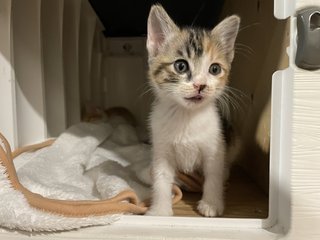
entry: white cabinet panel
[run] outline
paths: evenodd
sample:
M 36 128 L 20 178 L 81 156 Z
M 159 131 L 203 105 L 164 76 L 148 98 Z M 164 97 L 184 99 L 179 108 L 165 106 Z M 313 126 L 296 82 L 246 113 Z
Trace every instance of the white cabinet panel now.
M 48 137 L 56 137 L 66 129 L 66 117 L 65 94 L 64 82 L 63 65 L 63 16 L 64 0 L 42 0 L 41 5 L 41 21 L 43 56 L 43 69 L 45 85 L 46 114 L 47 118 Z
M 12 2 L 12 25 L 14 61 L 14 66 L 16 77 L 16 97 L 18 141 L 18 145 L 24 145 L 45 139 L 47 135 L 45 116 L 45 105 L 42 58 L 42 52 L 40 20 L 41 0 L 16 0 Z
M 0 110 L 0 131 L 5 135 L 9 142 L 13 146 L 17 146 L 17 141 L 16 124 L 15 87 L 14 70 L 12 66 L 13 59 L 11 51 L 12 44 L 11 33 L 11 0 L 2 0 L 0 3 Z
M 64 3 L 63 26 L 63 52 L 64 70 L 65 88 L 66 98 L 67 126 L 80 122 L 80 97 L 79 74 L 79 37 L 80 19 L 81 1 L 77 0 L 65 0 Z

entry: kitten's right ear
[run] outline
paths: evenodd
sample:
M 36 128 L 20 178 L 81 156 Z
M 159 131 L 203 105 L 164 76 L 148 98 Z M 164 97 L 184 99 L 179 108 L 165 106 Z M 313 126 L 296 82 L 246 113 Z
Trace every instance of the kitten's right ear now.
M 178 28 L 169 16 L 161 5 L 153 5 L 150 11 L 148 19 L 148 25 L 147 32 L 148 30 L 147 41 L 147 47 L 149 54 L 149 56 L 155 56 L 158 52 L 159 49 L 166 39 L 174 32 L 178 31 Z

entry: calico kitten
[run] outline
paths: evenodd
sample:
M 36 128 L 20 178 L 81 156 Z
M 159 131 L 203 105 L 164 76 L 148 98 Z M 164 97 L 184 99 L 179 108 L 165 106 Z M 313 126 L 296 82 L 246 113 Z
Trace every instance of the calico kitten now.
M 223 190 L 226 146 L 222 133 L 222 126 L 215 100 L 223 93 L 224 87 L 227 83 L 232 61 L 234 56 L 234 44 L 238 32 L 240 20 L 238 16 L 232 16 L 227 18 L 210 31 L 196 28 L 178 28 L 160 5 L 154 5 L 151 9 L 148 20 L 148 29 L 147 46 L 149 57 L 149 78 L 156 97 L 151 116 L 151 123 L 153 150 L 152 175 L 153 179 L 153 187 L 152 204 L 147 215 L 172 215 L 171 191 L 174 180 L 176 170 L 188 173 L 201 169 L 205 177 L 202 200 L 198 203 L 198 210 L 202 215 L 210 217 L 222 215 L 224 209 Z

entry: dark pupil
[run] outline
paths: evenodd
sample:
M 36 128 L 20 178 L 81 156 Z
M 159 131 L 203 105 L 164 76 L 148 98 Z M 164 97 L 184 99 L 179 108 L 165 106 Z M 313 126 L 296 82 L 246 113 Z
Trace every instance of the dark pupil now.
M 183 73 L 187 71 L 188 71 L 188 65 L 186 61 L 182 60 L 177 60 L 174 65 L 175 68 L 178 73 Z
M 178 65 L 179 72 L 180 70 L 181 72 L 185 70 L 186 68 L 186 64 L 182 62 L 181 61 Z
M 221 71 L 221 67 L 217 64 L 212 64 L 210 68 L 210 73 L 216 75 L 220 73 Z
M 214 65 L 212 68 L 212 70 L 214 73 L 218 72 L 218 66 Z

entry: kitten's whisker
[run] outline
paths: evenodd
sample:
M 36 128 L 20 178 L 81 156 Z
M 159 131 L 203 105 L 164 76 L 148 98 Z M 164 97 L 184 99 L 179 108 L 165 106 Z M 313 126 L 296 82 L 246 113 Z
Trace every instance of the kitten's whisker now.
M 196 15 L 191 24 L 191 26 L 192 28 L 195 22 L 198 18 L 204 7 L 206 2 L 203 2 L 199 9 L 197 14 Z
M 235 54 L 239 55 L 240 57 L 240 55 L 244 57 L 248 60 L 250 60 L 250 57 L 244 52 L 239 51 L 235 51 Z
M 252 56 L 253 54 L 246 50 L 242 49 L 235 49 L 235 54 L 238 54 L 248 58 L 252 58 Z
M 233 92 L 237 92 L 235 94 L 237 93 L 244 97 L 248 99 L 250 99 L 248 95 L 249 94 L 247 94 L 239 89 L 229 86 L 225 86 L 224 89 L 225 90 Z
M 150 87 L 150 88 L 140 94 L 139 97 L 140 98 L 144 97 L 146 94 L 152 91 L 152 87 Z
M 229 106 L 226 101 L 224 97 L 221 95 L 217 98 L 217 102 L 219 105 L 219 107 L 221 111 L 221 113 L 229 122 L 230 118 L 230 110 Z
M 249 59 L 249 56 L 247 55 L 251 55 L 250 56 L 254 54 L 253 50 L 251 48 L 247 48 L 242 46 L 235 46 L 235 51 L 236 55 L 237 53 L 241 54 L 245 57 Z
M 243 102 L 240 102 L 240 103 L 229 95 L 225 95 L 225 98 L 229 100 L 228 101 L 232 106 L 233 104 L 234 110 L 239 111 L 242 113 L 244 113 L 244 106 Z
M 238 47 L 238 46 L 243 48 L 246 49 L 252 53 L 254 53 L 254 50 L 249 46 L 245 44 L 239 43 L 235 43 L 235 46 Z
M 151 91 L 152 91 L 152 86 L 148 83 L 150 82 L 146 82 L 144 83 L 139 87 L 138 87 L 137 91 L 142 93 L 139 95 L 139 99 L 140 98 L 144 96 Z
M 240 96 L 232 94 L 226 91 L 224 94 L 225 96 L 233 101 L 242 102 L 240 103 L 245 105 L 244 101 L 243 100 Z
M 248 54 L 253 55 L 253 52 L 252 52 L 248 49 L 240 47 L 235 47 L 235 51 L 237 52 L 237 51 L 241 52 L 240 51 Z
M 231 104 L 231 105 L 235 111 L 236 110 L 240 107 L 239 106 L 238 103 L 232 99 L 229 95 L 225 94 L 224 93 L 223 98 L 227 103 Z
M 225 95 L 226 97 L 230 99 L 230 101 L 236 102 L 240 109 L 240 102 L 243 105 L 247 105 L 241 97 L 237 95 L 232 92 L 227 92 L 226 90 Z
M 225 87 L 223 90 L 223 92 L 220 97 L 222 101 L 226 101 L 228 105 L 230 105 L 233 109 L 242 112 L 240 113 L 244 113 L 245 106 L 249 105 L 243 100 L 245 99 L 249 99 L 247 95 L 240 90 L 229 86 L 225 86 Z
M 247 29 L 248 28 L 262 24 L 260 22 L 256 22 L 242 27 L 240 28 L 239 29 L 239 33 L 242 31 Z
M 138 92 L 142 91 L 146 91 L 145 90 L 150 88 L 151 87 L 149 83 L 150 82 L 144 82 L 144 83 L 140 85 L 137 89 Z

